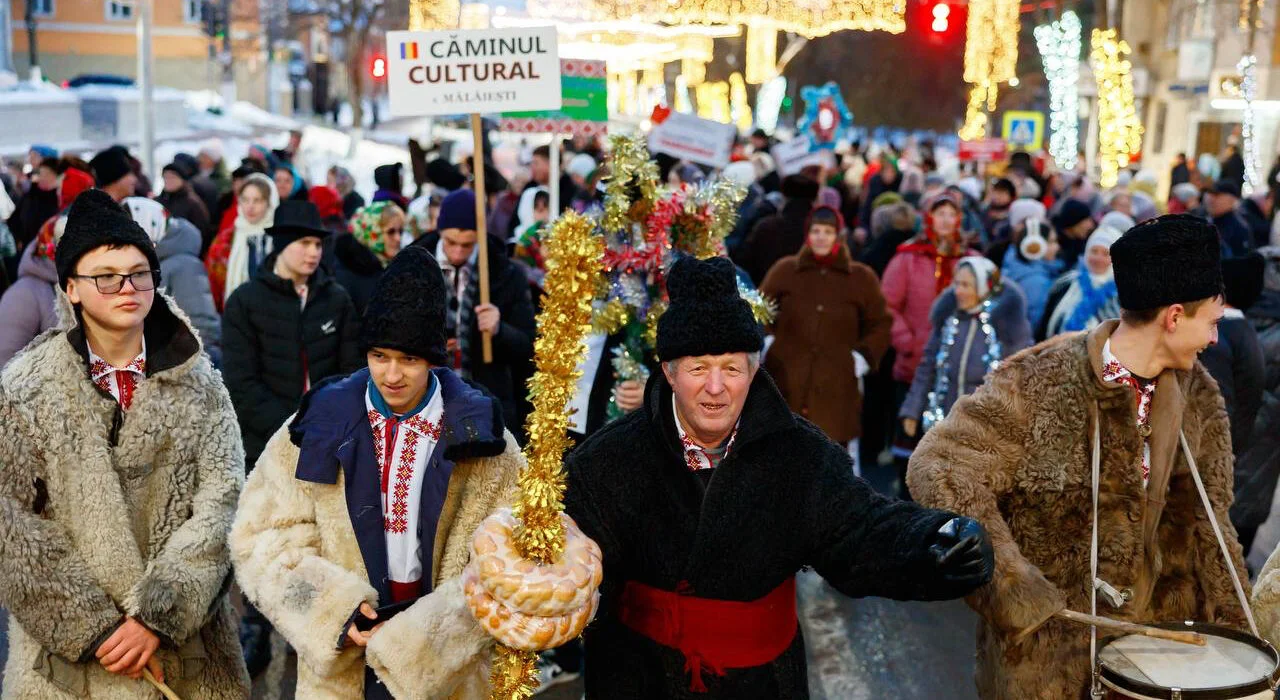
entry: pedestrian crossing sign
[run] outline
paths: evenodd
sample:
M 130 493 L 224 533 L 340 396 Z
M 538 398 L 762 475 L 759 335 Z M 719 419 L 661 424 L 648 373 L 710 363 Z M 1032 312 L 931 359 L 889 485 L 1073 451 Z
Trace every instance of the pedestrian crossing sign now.
M 1030 152 L 1040 151 L 1043 146 L 1045 123 L 1045 117 L 1042 112 L 1030 111 L 1006 111 L 1003 116 L 1003 136 L 1011 150 L 1022 150 Z

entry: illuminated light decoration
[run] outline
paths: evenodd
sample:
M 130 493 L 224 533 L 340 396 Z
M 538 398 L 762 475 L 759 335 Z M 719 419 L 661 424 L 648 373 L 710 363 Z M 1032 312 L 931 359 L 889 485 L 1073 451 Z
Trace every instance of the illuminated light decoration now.
M 1105 189 L 1117 185 L 1119 171 L 1128 166 L 1133 155 L 1141 152 L 1143 129 L 1136 112 L 1131 62 L 1125 57 L 1131 52 L 1127 42 L 1119 39 L 1115 29 L 1094 29 L 1091 38 L 1091 62 L 1098 86 L 1098 128 L 1100 183 Z
M 970 0 L 966 29 L 966 42 L 964 60 L 964 81 L 974 86 L 971 90 L 964 123 L 958 134 L 964 141 L 985 138 L 989 119 L 985 112 L 994 110 L 997 105 L 999 83 L 1015 80 L 1020 22 L 1020 0 Z
M 757 92 L 756 107 L 756 126 L 762 129 L 767 133 L 771 133 L 776 129 L 783 101 L 786 96 L 787 80 L 784 76 L 777 76 L 760 87 Z
M 1241 86 L 1244 104 L 1242 123 L 1243 158 L 1245 169 L 1245 178 L 1242 190 L 1244 195 L 1249 195 L 1261 185 L 1257 136 L 1254 104 L 1257 93 L 1257 59 L 1255 55 L 1250 54 L 1242 57 L 1237 66 L 1242 76 Z
M 460 11 L 458 29 L 486 29 L 490 27 L 490 9 L 487 4 L 479 3 L 469 3 L 461 6 Z
M 1058 21 L 1036 27 L 1034 34 L 1041 56 L 1049 88 L 1050 106 L 1050 134 L 1048 150 L 1060 169 L 1073 170 L 1077 165 L 1079 149 L 1078 87 L 1080 54 L 1082 49 L 1082 26 L 1077 14 L 1067 10 Z
M 736 72 L 730 75 L 729 86 L 730 113 L 732 121 L 742 133 L 750 131 L 753 125 L 753 116 L 748 97 L 745 79 L 741 73 Z
M 724 123 L 732 122 L 729 95 L 729 84 L 725 82 L 705 82 L 696 86 L 697 108 L 698 117 Z
M 687 85 L 694 86 L 702 85 L 706 78 L 706 63 L 695 59 L 686 58 L 681 60 L 681 74 L 685 77 Z
M 799 133 L 810 135 L 814 147 L 833 149 L 838 139 L 846 133 L 853 123 L 853 115 L 848 109 L 836 82 L 829 82 L 821 86 L 806 86 L 801 89 L 801 97 L 805 100 L 806 110 L 797 127 Z
M 986 104 L 988 100 L 989 87 L 974 85 L 971 90 L 964 123 L 958 131 L 959 138 L 968 141 L 986 138 L 986 131 L 989 119 L 986 113 Z M 995 88 L 991 87 L 990 91 L 992 95 L 990 99 L 994 99 Z
M 629 19 L 674 25 L 719 24 L 772 26 L 777 30 L 796 33 L 807 38 L 819 37 L 843 30 L 882 31 L 901 34 L 905 29 L 905 0 L 792 0 L 786 3 L 775 0 L 528 0 L 526 8 L 530 16 L 538 18 L 566 18 L 591 21 Z
M 689 86 L 683 75 L 675 77 L 675 111 L 683 113 L 693 113 L 693 105 L 691 96 L 689 90 Z
M 751 84 L 762 84 L 774 78 L 777 74 L 777 29 L 772 25 L 764 25 L 760 23 L 748 24 L 746 39 L 746 51 L 745 82 Z
M 426 31 L 458 28 L 460 12 L 460 0 L 410 0 L 409 29 L 415 31 Z
M 577 22 L 562 19 L 550 22 L 556 26 L 558 38 L 558 52 L 561 58 L 597 60 L 604 56 L 611 71 L 643 71 L 688 58 L 710 63 L 713 57 L 714 39 L 740 36 L 742 31 L 737 27 L 724 25 L 708 26 L 697 25 L 670 27 L 628 20 L 593 22 Z M 550 21 L 509 12 L 500 16 L 495 14 L 491 19 L 494 28 L 529 27 L 546 26 Z
M 969 5 L 964 63 L 964 80 L 972 85 L 995 84 L 1007 82 L 1015 77 L 1020 26 L 1020 0 L 973 0 Z

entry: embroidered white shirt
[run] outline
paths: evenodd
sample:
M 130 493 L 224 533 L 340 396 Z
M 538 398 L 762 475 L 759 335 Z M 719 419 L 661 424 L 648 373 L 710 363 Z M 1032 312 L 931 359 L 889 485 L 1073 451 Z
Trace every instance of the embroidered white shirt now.
M 682 446 L 686 465 L 691 472 L 714 468 L 729 456 L 736 438 L 738 427 L 736 424 L 729 437 L 723 445 L 723 448 L 717 456 L 696 443 L 686 432 L 682 425 L 673 395 L 672 403 L 674 420 Z
M 1143 439 L 1142 475 L 1144 488 L 1148 485 L 1151 465 L 1150 429 L 1150 410 L 1156 387 L 1156 381 L 1145 382 L 1141 381 L 1119 362 L 1111 351 L 1109 339 L 1104 345 L 1102 353 L 1103 377 L 1105 381 L 1124 384 L 1132 388 L 1135 393 L 1137 405 L 1137 424 L 1139 432 Z
M 99 388 L 111 394 L 126 412 L 130 409 L 137 383 L 146 378 L 146 346 L 144 338 L 141 353 L 123 368 L 116 368 L 98 356 L 89 347 L 88 352 L 91 379 Z
M 424 572 L 418 530 L 422 484 L 428 461 L 441 437 L 444 414 L 443 400 L 438 385 L 425 407 L 412 416 L 385 418 L 375 407 L 369 392 L 377 390 L 371 386 L 366 393 L 366 408 L 381 478 L 384 531 L 387 548 L 389 578 L 393 584 L 412 584 L 421 580 Z

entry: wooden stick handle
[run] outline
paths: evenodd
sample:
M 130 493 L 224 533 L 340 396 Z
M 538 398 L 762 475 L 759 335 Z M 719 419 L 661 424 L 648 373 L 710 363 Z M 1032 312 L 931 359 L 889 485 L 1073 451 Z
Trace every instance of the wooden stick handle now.
M 1205 646 L 1206 641 L 1203 635 L 1195 632 L 1170 630 L 1067 610 L 1063 610 L 1055 614 L 1056 617 L 1083 625 L 1092 625 L 1122 632 L 1199 646 Z
M 472 167 L 476 207 L 480 304 L 490 304 L 487 223 L 486 219 L 487 207 L 487 193 L 485 187 L 485 175 L 483 145 L 483 127 L 480 115 L 474 112 L 470 120 L 473 133 L 473 144 L 474 150 Z M 485 364 L 493 363 L 492 333 L 482 333 L 482 357 Z
M 175 692 L 164 683 L 156 679 L 149 669 L 143 669 L 144 679 L 162 693 L 167 700 L 181 700 Z

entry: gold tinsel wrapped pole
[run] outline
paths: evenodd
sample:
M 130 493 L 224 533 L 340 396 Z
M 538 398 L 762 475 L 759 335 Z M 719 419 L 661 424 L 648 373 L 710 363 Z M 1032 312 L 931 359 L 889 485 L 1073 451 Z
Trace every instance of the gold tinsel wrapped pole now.
M 563 551 L 565 539 L 561 518 L 564 490 L 563 456 L 569 445 L 567 407 L 581 373 L 577 368 L 586 352 L 585 339 L 592 325 L 592 304 L 602 272 L 603 242 L 594 233 L 594 222 L 580 215 L 569 212 L 555 224 L 543 242 L 546 257 L 545 298 L 536 322 L 540 332 L 535 343 L 535 373 L 529 385 L 533 410 L 526 423 L 528 442 L 524 450 L 527 464 L 519 476 L 519 492 L 512 512 L 522 522 L 515 534 L 515 543 L 522 557 L 542 564 L 557 562 Z M 523 700 L 530 697 L 537 686 L 536 673 L 537 652 L 518 651 L 501 645 L 496 649 L 491 676 L 493 700 Z

